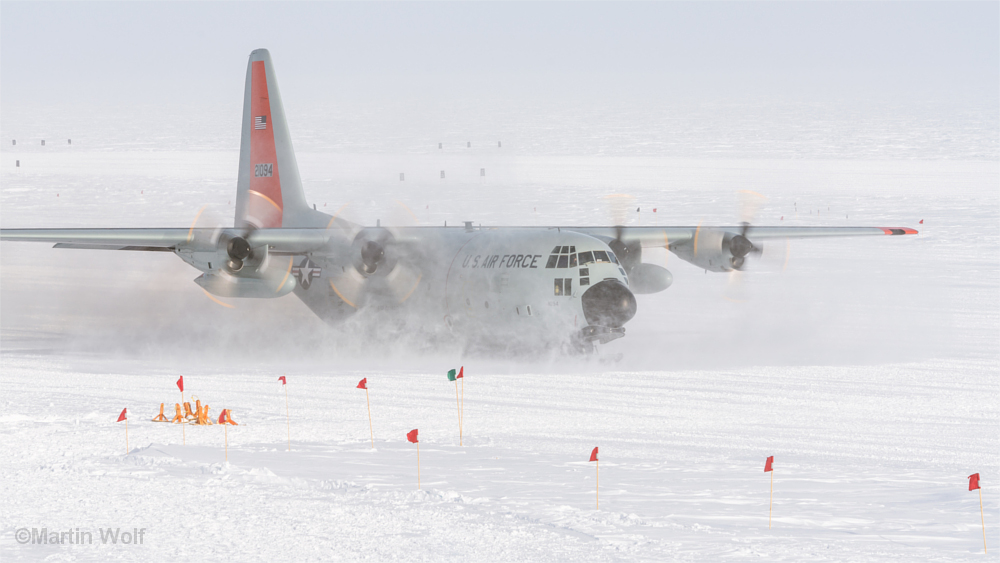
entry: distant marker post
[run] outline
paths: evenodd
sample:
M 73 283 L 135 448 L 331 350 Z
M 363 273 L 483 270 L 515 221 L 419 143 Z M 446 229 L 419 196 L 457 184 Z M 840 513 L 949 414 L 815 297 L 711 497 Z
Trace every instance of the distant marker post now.
M 595 478 L 596 476 L 595 485 L 595 508 L 599 511 L 599 466 L 598 451 L 598 447 L 595 447 L 592 451 L 589 461 L 595 462 Z
M 219 416 L 218 423 L 224 426 L 225 452 L 225 461 L 228 462 L 228 434 L 227 413 L 227 409 L 223 409 Z
M 125 421 L 125 426 L 126 448 L 126 455 L 129 451 L 128 440 L 128 430 L 127 408 L 123 408 L 123 409 L 118 418 L 117 422 Z
M 461 366 L 457 375 L 456 378 L 462 380 L 461 389 L 461 396 L 459 412 L 460 426 L 460 443 L 461 441 L 461 437 L 464 430 L 464 366 Z
M 184 385 L 183 376 L 180 376 L 176 383 L 180 390 L 181 396 L 181 405 L 184 405 Z M 186 419 L 182 418 L 181 420 L 182 430 L 182 444 L 186 445 Z
M 282 383 L 285 392 L 286 404 L 286 424 L 288 440 L 288 451 L 290 451 L 290 423 L 288 402 L 287 387 L 287 383 L 286 376 L 282 376 L 277 379 Z
M 458 383 L 457 382 L 456 369 L 452 369 L 447 372 L 447 376 L 449 381 L 455 382 L 456 396 L 456 405 L 458 417 L 460 434 L 460 446 L 463 446 L 462 439 L 462 429 L 461 406 L 459 395 Z
M 406 434 L 406 437 L 409 442 L 417 444 L 417 468 L 418 486 L 418 490 L 421 488 L 420 483 L 420 471 L 419 450 L 418 429 L 414 429 Z
M 772 467 L 774 456 L 769 456 L 766 461 L 764 471 L 771 473 L 770 482 L 770 489 L 769 512 L 769 530 L 771 527 L 771 522 L 773 503 L 773 465 Z
M 363 378 L 358 384 L 356 388 L 360 389 L 364 389 L 366 392 L 366 403 L 367 403 L 370 428 L 371 445 L 372 449 L 374 449 L 372 421 L 370 407 L 370 401 L 368 393 L 367 382 L 367 378 Z
M 981 487 L 979 482 L 980 478 L 979 473 L 976 473 L 969 476 L 969 490 L 979 490 L 979 496 L 981 512 L 981 521 L 983 533 L 984 547 L 984 554 L 987 554 L 987 547 L 985 529 L 985 522 L 983 512 L 982 496 Z

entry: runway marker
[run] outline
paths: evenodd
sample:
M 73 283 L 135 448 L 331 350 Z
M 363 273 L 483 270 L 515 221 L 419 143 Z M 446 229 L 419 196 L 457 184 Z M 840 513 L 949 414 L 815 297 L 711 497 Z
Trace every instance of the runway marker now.
M 460 446 L 463 446 L 462 439 L 462 418 L 461 405 L 459 396 L 459 392 L 456 373 L 456 369 L 452 369 L 447 372 L 447 376 L 449 381 L 455 382 L 456 396 L 456 405 L 458 416 L 460 435 Z
M 288 451 L 290 451 L 290 424 L 288 404 L 287 385 L 287 381 L 284 375 L 277 378 L 282 384 L 285 392 L 286 404 L 286 424 L 288 435 Z
M 227 409 L 223 409 L 219 416 L 218 423 L 224 426 L 225 446 L 225 461 L 228 461 L 228 424 L 226 424 L 228 412 Z
M 460 446 L 461 444 L 461 436 L 464 429 L 464 366 L 461 366 L 457 375 L 456 374 L 456 379 L 462 379 L 461 392 L 461 398 L 459 411 L 460 427 Z
M 120 422 L 124 420 L 126 424 L 125 425 L 126 449 L 126 455 L 129 451 L 128 442 L 128 426 L 127 422 L 128 420 L 126 414 L 128 408 L 123 408 L 123 409 L 118 418 L 116 422 Z
M 414 429 L 406 434 L 407 440 L 413 443 L 417 444 L 417 467 L 418 487 L 418 491 L 420 488 L 420 473 L 419 452 L 418 429 Z
M 770 484 L 769 516 L 769 530 L 771 527 L 771 518 L 773 503 L 773 470 L 772 463 L 773 465 L 774 456 L 769 456 L 766 461 L 764 471 L 771 473 Z
M 183 376 L 180 376 L 176 383 L 181 393 L 181 404 L 184 404 L 184 385 Z M 186 430 L 185 426 L 186 422 L 183 418 L 181 421 L 182 429 L 182 445 L 186 445 Z
M 595 494 L 595 499 L 596 509 L 600 510 L 599 509 L 599 468 L 598 451 L 598 447 L 594 447 L 591 454 L 589 462 L 596 462 L 595 471 L 596 469 Z
M 979 490 L 981 514 L 981 520 L 983 532 L 984 546 L 984 554 L 987 554 L 987 549 L 985 529 L 985 523 L 983 513 L 982 494 L 979 481 L 980 479 L 979 473 L 976 473 L 968 476 L 969 482 L 969 490 Z
M 367 378 L 363 378 L 358 384 L 356 388 L 360 389 L 364 389 L 366 392 L 366 400 L 368 407 L 368 411 L 370 426 L 371 445 L 372 449 L 374 448 L 373 437 L 373 432 L 371 415 L 370 406 L 370 400 L 368 394 L 367 382 Z

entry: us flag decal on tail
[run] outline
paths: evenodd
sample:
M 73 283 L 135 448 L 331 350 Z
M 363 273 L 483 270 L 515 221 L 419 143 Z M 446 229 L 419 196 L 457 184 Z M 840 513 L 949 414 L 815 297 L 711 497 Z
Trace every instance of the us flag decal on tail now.
M 259 130 L 262 129 L 266 129 L 267 120 L 266 116 L 254 116 L 254 128 Z

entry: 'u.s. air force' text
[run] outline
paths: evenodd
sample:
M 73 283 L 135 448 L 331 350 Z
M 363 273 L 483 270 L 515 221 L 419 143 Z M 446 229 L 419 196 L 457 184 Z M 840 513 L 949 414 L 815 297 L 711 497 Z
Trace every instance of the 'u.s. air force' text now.
M 508 255 L 468 255 L 464 258 L 462 268 L 537 268 L 537 262 L 543 255 L 506 254 Z

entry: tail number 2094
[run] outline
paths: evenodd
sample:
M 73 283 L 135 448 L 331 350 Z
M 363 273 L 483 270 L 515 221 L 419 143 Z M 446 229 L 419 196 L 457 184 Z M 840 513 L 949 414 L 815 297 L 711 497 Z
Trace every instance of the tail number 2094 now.
M 263 164 L 255 164 L 255 177 L 273 177 L 273 163 L 265 163 Z

